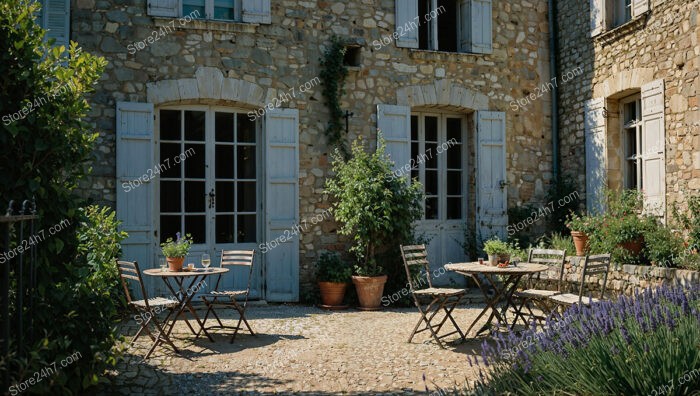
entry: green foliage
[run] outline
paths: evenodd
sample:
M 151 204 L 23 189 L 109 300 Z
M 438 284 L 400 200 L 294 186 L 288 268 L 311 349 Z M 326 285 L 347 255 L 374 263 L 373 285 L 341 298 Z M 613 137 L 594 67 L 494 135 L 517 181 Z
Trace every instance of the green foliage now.
M 507 242 L 501 241 L 499 237 L 495 236 L 485 242 L 483 249 L 486 254 L 491 255 L 506 254 L 511 252 L 511 246 Z
M 44 33 L 34 19 L 39 2 L 25 0 L 0 0 L 0 114 L 3 118 L 0 128 L 0 188 L 1 194 L 0 205 L 5 209 L 9 199 L 23 199 L 35 197 L 39 219 L 36 227 L 40 230 L 67 221 L 71 226 L 37 244 L 35 306 L 33 318 L 37 333 L 33 342 L 22 345 L 29 358 L 5 362 L 14 382 L 27 379 L 36 371 L 55 361 L 78 352 L 82 357 L 74 363 L 33 387 L 32 393 L 79 393 L 96 382 L 107 366 L 114 364 L 116 359 L 111 349 L 115 341 L 113 316 L 115 301 L 111 300 L 101 275 L 95 275 L 87 257 L 78 251 L 76 227 L 82 220 L 78 210 L 83 201 L 72 193 L 79 181 L 87 172 L 97 134 L 83 118 L 89 113 L 90 108 L 85 98 L 99 79 L 106 64 L 105 60 L 83 52 L 73 42 L 69 49 L 52 47 L 43 41 Z M 17 121 L 11 119 L 18 111 L 21 115 Z
M 683 252 L 684 247 L 682 238 L 674 234 L 670 229 L 659 223 L 652 223 L 644 235 L 645 247 L 645 254 L 652 264 L 668 267 L 673 267 L 677 264 L 677 260 Z
M 190 234 L 187 234 L 183 237 L 181 237 L 179 231 L 176 236 L 176 240 L 173 240 L 173 238 L 167 238 L 165 242 L 161 244 L 162 251 L 165 257 L 172 258 L 179 258 L 187 256 L 193 243 L 193 240 Z
M 321 67 L 320 78 L 323 84 L 323 88 L 322 92 L 325 99 L 325 103 L 329 110 L 330 114 L 330 119 L 325 131 L 329 146 L 337 148 L 346 159 L 349 153 L 344 138 L 344 126 L 342 121 L 344 114 L 340 106 L 341 96 L 345 93 L 344 84 L 346 78 L 348 74 L 348 69 L 343 63 L 346 50 L 343 40 L 336 36 L 332 36 L 330 47 L 325 51 L 324 56 L 321 60 Z
M 332 206 L 335 219 L 341 223 L 340 234 L 352 236 L 353 242 L 352 250 L 359 262 L 355 269 L 357 275 L 373 276 L 382 274 L 383 269 L 378 262 L 379 257 L 390 251 L 395 254 L 399 244 L 404 244 L 413 240 L 413 222 L 419 219 L 422 213 L 421 205 L 422 195 L 421 186 L 415 182 L 410 184 L 403 178 L 395 176 L 392 171 L 393 163 L 385 153 L 385 140 L 379 135 L 376 152 L 368 154 L 360 137 L 352 146 L 352 158 L 345 160 L 338 149 L 335 153 L 332 168 L 335 176 L 326 181 L 326 192 L 334 198 Z
M 633 297 L 622 297 L 617 301 L 595 304 L 590 308 L 570 308 L 544 331 L 527 330 L 524 334 L 507 338 L 497 336 L 497 348 L 485 344 L 483 355 L 489 368 L 470 391 L 479 395 L 687 395 L 700 388 L 700 306 L 698 290 L 696 286 L 694 290 L 668 289 L 647 290 Z
M 582 232 L 589 235 L 592 233 L 600 226 L 599 221 L 599 217 L 596 216 L 584 215 L 575 212 L 571 212 L 567 218 L 566 225 L 571 231 L 575 231 Z
M 673 205 L 672 213 L 675 220 L 684 230 L 689 235 L 689 242 L 691 246 L 695 246 L 695 250 L 699 250 L 700 244 L 700 196 L 694 196 L 688 198 L 688 213 L 681 212 L 676 204 Z
M 571 236 L 566 236 L 559 233 L 555 232 L 546 237 L 546 244 L 548 248 L 558 250 L 565 250 L 567 255 L 571 255 L 575 254 L 576 250 L 575 245 Z
M 352 274 L 352 268 L 347 263 L 343 261 L 338 253 L 324 252 L 320 257 L 317 264 L 317 270 L 316 275 L 317 281 L 328 282 L 333 282 L 344 283 L 349 281 Z

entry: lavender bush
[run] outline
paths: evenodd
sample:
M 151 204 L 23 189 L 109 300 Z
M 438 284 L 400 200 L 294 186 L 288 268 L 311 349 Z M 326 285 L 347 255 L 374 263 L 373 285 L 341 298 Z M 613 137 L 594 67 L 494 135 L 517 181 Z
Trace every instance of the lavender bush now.
M 646 290 L 631 297 L 622 296 L 616 301 L 603 301 L 588 307 L 575 306 L 547 321 L 546 331 L 529 330 L 519 335 L 496 335 L 496 345 L 483 344 L 483 356 L 477 364 L 481 365 L 480 379 L 471 389 L 465 390 L 470 394 L 499 395 L 575 394 L 580 395 L 689 395 L 700 389 L 700 296 L 700 286 L 689 289 L 678 287 L 664 287 Z

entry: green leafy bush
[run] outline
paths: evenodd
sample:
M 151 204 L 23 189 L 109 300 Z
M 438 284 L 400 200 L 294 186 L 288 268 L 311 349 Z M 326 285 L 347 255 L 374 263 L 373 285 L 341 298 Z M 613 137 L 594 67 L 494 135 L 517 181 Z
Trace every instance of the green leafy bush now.
M 681 212 L 676 204 L 674 204 L 672 211 L 674 219 L 681 225 L 689 237 L 689 245 L 694 248 L 695 251 L 700 251 L 700 196 L 693 196 L 688 199 L 688 212 Z
M 355 269 L 357 275 L 372 276 L 380 275 L 385 271 L 377 260 L 390 250 L 393 257 L 398 257 L 398 245 L 409 243 L 414 239 L 412 223 L 422 216 L 422 188 L 417 182 L 409 183 L 403 178 L 395 175 L 392 170 L 393 162 L 385 153 L 385 140 L 379 135 L 376 152 L 368 154 L 360 137 L 352 146 L 352 158 L 345 160 L 339 150 L 335 150 L 332 168 L 335 176 L 326 181 L 326 191 L 335 200 L 332 204 L 334 217 L 341 223 L 339 234 L 352 236 L 353 244 L 350 250 L 355 254 L 359 262 Z
M 486 241 L 483 248 L 484 252 L 489 255 L 508 254 L 511 252 L 511 247 L 506 241 L 501 241 L 499 237 L 496 236 Z
M 317 281 L 328 282 L 336 282 L 341 283 L 348 282 L 352 274 L 352 269 L 348 264 L 343 261 L 338 253 L 325 252 L 320 255 L 317 265 L 317 270 L 316 275 Z
M 496 346 L 483 343 L 481 379 L 468 391 L 480 395 L 552 395 L 556 394 L 587 395 L 647 395 L 652 394 L 687 395 L 700 388 L 700 290 L 697 286 L 692 289 L 664 287 L 655 290 L 649 289 L 632 297 L 624 296 L 617 300 L 595 303 L 590 307 L 576 305 L 548 321 L 546 331 L 530 329 L 519 335 L 495 333 Z
M 678 264 L 678 260 L 682 254 L 684 249 L 683 240 L 662 224 L 654 223 L 647 231 L 644 235 L 645 247 L 645 254 L 652 264 L 667 267 L 673 267 Z
M 547 239 L 546 245 L 551 249 L 560 250 L 564 250 L 567 255 L 574 255 L 576 251 L 575 245 L 571 236 L 565 236 L 559 233 L 551 233 Z
M 33 340 L 21 345 L 26 357 L 5 362 L 4 366 L 11 374 L 13 383 L 28 379 L 33 373 L 56 361 L 77 353 L 82 357 L 33 387 L 31 392 L 57 394 L 84 393 L 85 389 L 96 383 L 106 367 L 115 362 L 112 347 L 115 341 L 113 316 L 116 304 L 106 290 L 112 286 L 102 284 L 102 275 L 95 276 L 86 256 L 78 251 L 79 242 L 75 230 L 83 219 L 78 211 L 84 201 L 73 192 L 80 179 L 88 172 L 97 133 L 84 119 L 91 109 L 85 98 L 99 79 L 106 64 L 105 60 L 82 51 L 73 42 L 69 49 L 52 47 L 44 39 L 44 32 L 34 19 L 40 2 L 25 0 L 0 0 L 0 115 L 23 114 L 17 119 L 0 123 L 0 166 L 0 206 L 6 208 L 9 199 L 36 198 L 38 218 L 36 230 L 44 230 L 61 223 L 71 225 L 38 243 L 35 263 L 37 288 L 33 293 L 35 309 L 32 315 L 36 332 Z M 31 103 L 31 111 L 24 111 Z

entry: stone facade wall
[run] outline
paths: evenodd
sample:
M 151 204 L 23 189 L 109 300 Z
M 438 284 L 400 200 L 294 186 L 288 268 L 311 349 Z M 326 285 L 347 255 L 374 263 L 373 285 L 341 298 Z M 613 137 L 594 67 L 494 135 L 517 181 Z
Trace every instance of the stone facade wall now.
M 559 117 L 562 171 L 566 177 L 572 178 L 581 192 L 586 191 L 585 172 L 584 102 L 593 98 L 607 97 L 606 107 L 609 113 L 607 148 L 609 157 L 616 160 L 608 163 L 608 182 L 610 187 L 620 187 L 622 178 L 618 164 L 621 151 L 620 140 L 613 136 L 613 123 L 618 126 L 617 99 L 654 80 L 663 79 L 665 83 L 666 167 L 667 209 L 675 202 L 684 203 L 687 193 L 697 193 L 700 187 L 700 108 L 697 100 L 700 86 L 700 0 L 651 0 L 650 12 L 622 26 L 590 38 L 589 1 L 563 0 L 557 3 L 558 20 L 559 62 L 561 72 L 580 67 L 585 71 L 580 77 L 560 86 L 560 98 Z
M 700 272 L 673 268 L 647 266 L 629 265 L 615 266 L 613 263 L 609 272 L 606 287 L 606 296 L 632 295 L 636 290 L 640 291 L 648 287 L 655 287 L 663 285 L 680 285 L 687 287 L 700 284 Z M 562 291 L 578 294 L 583 264 L 583 257 L 569 257 L 565 265 Z M 538 288 L 543 288 L 556 291 L 559 275 L 559 268 L 553 268 L 541 274 L 540 281 L 534 285 Z M 603 282 L 603 276 L 591 276 L 586 282 L 586 287 L 584 291 L 584 296 L 588 296 L 588 290 L 594 298 L 598 298 Z
M 371 43 L 394 32 L 394 0 L 330 1 L 272 1 L 272 24 L 264 25 L 196 21 L 177 28 L 142 50 L 130 54 L 129 45 L 142 40 L 171 21 L 146 15 L 146 0 L 75 0 L 72 5 L 72 38 L 86 51 L 103 56 L 110 62 L 90 101 L 92 109 L 89 119 L 100 132 L 93 174 L 82 187 L 87 195 L 99 202 L 113 205 L 115 201 L 115 109 L 117 101 L 177 100 L 168 104 L 209 103 L 230 105 L 251 110 L 281 93 L 310 81 L 320 75 L 319 59 L 334 34 L 361 44 L 362 65 L 349 74 L 341 107 L 355 114 L 350 120 L 350 139 L 360 135 L 376 138 L 376 104 L 410 104 L 417 107 L 443 108 L 468 113 L 475 109 L 507 112 L 507 162 L 509 206 L 525 203 L 541 203 L 551 178 L 550 95 L 546 92 L 526 107 L 513 112 L 510 103 L 527 95 L 549 80 L 547 6 L 544 0 L 493 1 L 493 54 L 481 55 L 409 50 L 390 45 L 378 49 Z M 319 85 L 310 92 L 296 95 L 287 105 L 300 110 L 300 219 L 309 218 L 329 207 L 322 193 L 329 169 L 329 152 L 323 132 L 329 118 Z M 311 284 L 314 258 L 319 250 L 340 247 L 333 222 L 325 221 L 308 230 L 301 238 L 301 272 L 302 291 Z M 189 89 L 203 91 L 204 76 L 219 76 L 240 87 L 235 97 L 222 92 L 211 100 L 200 100 Z M 191 78 L 191 84 L 173 88 L 171 81 Z

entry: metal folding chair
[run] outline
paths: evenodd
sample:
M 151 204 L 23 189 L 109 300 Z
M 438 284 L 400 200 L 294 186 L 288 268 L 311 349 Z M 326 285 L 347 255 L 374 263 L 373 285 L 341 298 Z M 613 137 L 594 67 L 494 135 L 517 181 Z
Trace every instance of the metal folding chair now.
M 235 329 L 229 343 L 233 343 L 242 323 L 246 326 L 251 335 L 255 335 L 245 316 L 245 312 L 249 296 L 253 270 L 255 250 L 230 250 L 221 252 L 221 267 L 228 266 L 245 266 L 249 267 L 247 288 L 244 290 L 219 290 L 219 285 L 221 281 L 221 274 L 217 279 L 217 281 L 213 291 L 202 295 L 201 297 L 207 309 L 203 322 L 203 326 L 207 331 L 211 328 L 220 328 Z M 238 312 L 239 316 L 238 322 L 236 326 L 225 326 L 215 311 L 215 307 L 231 308 Z M 214 316 L 218 323 L 217 325 L 206 327 L 206 322 L 210 314 Z M 237 300 L 238 297 L 244 297 L 244 301 L 241 305 Z
M 516 317 L 513 323 L 513 327 L 520 318 L 526 326 L 529 324 L 528 319 L 522 309 L 526 309 L 529 315 L 529 319 L 534 319 L 540 322 L 544 321 L 546 317 L 552 310 L 552 302 L 549 301 L 549 297 L 560 294 L 563 278 L 566 254 L 566 250 L 540 249 L 529 249 L 527 262 L 532 263 L 544 264 L 550 266 L 558 266 L 559 274 L 556 291 L 540 289 L 535 288 L 536 282 L 540 280 L 541 273 L 534 274 L 529 277 L 526 282 L 527 288 L 522 291 L 516 291 L 513 296 L 515 304 L 514 311 Z M 538 309 L 542 311 L 544 315 L 536 315 L 533 309 Z
M 421 317 L 408 338 L 409 344 L 415 335 L 427 330 L 440 347 L 445 349 L 441 339 L 457 333 L 464 342 L 466 338 L 458 326 L 452 315 L 453 311 L 467 293 L 467 289 L 447 288 L 439 288 L 433 287 L 430 275 L 430 269 L 425 245 L 419 245 L 405 246 L 401 245 L 400 248 L 407 276 L 411 294 L 415 304 L 420 313 Z M 418 280 L 412 279 L 411 266 L 420 266 L 421 271 L 425 271 L 425 277 L 428 288 L 421 289 L 413 282 L 424 282 L 419 276 Z M 448 318 L 456 330 L 447 334 L 437 336 Z M 441 310 L 445 315 L 437 325 L 431 322 Z
M 178 349 L 172 342 L 169 337 L 174 326 L 174 322 L 166 333 L 165 328 L 165 324 L 178 305 L 178 301 L 160 297 L 148 298 L 146 290 L 143 284 L 141 272 L 137 262 L 122 261 L 116 260 L 117 267 L 129 307 L 133 308 L 137 312 L 146 320 L 141 322 L 140 327 L 130 344 L 131 347 L 145 330 L 153 342 L 153 344 L 145 356 L 144 361 L 150 356 L 158 345 L 165 343 L 171 346 L 176 353 L 179 353 Z M 139 300 L 133 300 L 127 284 L 127 279 L 133 281 L 137 282 L 140 287 L 143 299 Z M 162 323 L 158 320 L 157 314 L 165 310 L 169 311 Z M 157 331 L 152 332 L 149 326 L 151 322 Z
M 582 271 L 578 295 L 570 293 L 566 293 L 555 295 L 548 299 L 562 307 L 567 307 L 576 304 L 590 305 L 591 303 L 599 301 L 605 298 L 605 294 L 611 258 L 611 254 L 604 254 L 600 255 L 594 255 L 586 256 Z M 586 288 L 586 281 L 589 277 L 603 273 L 603 280 L 600 295 L 600 299 L 594 298 L 592 296 L 586 297 L 583 296 L 584 288 Z

